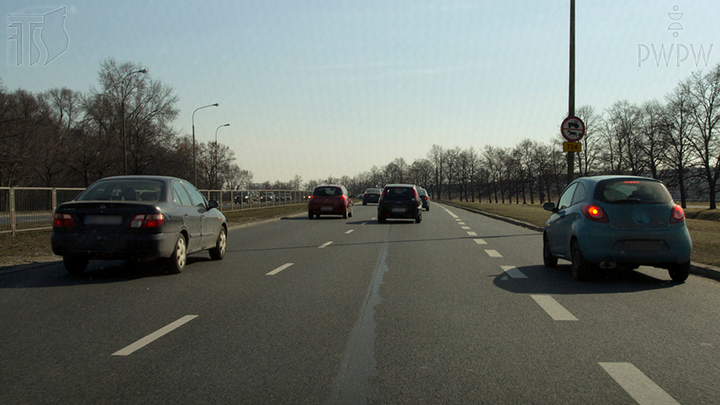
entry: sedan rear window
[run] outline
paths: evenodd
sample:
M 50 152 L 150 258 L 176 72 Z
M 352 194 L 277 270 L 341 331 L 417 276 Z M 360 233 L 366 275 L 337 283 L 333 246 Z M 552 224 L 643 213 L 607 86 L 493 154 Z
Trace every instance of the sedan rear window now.
M 645 180 L 623 179 L 616 179 L 599 183 L 595 191 L 594 198 L 600 201 L 613 204 L 667 204 L 672 201 L 672 197 L 664 185 L 660 182 Z
M 136 180 L 126 179 L 124 180 L 115 180 L 99 181 L 93 185 L 76 198 L 76 201 L 139 201 L 156 202 L 162 199 L 163 182 L 155 180 Z
M 314 190 L 313 195 L 316 196 L 339 196 L 343 195 L 343 193 L 341 189 L 336 187 L 319 187 Z

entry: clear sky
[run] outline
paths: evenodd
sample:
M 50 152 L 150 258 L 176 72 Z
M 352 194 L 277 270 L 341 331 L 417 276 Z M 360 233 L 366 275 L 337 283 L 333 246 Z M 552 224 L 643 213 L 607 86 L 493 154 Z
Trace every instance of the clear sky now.
M 402 156 L 408 163 L 426 156 L 432 145 L 479 149 L 488 144 L 510 148 L 526 137 L 546 143 L 557 134 L 568 105 L 568 64 L 569 0 L 496 1 L 371 0 L 119 1 L 115 2 L 75 0 L 71 3 L 3 0 L 0 10 L 6 18 L 6 39 L 1 42 L 0 77 L 10 92 L 18 88 L 39 92 L 59 86 L 85 92 L 96 83 L 100 62 L 108 57 L 135 62 L 149 69 L 151 77 L 175 88 L 180 113 L 173 127 L 185 134 L 191 133 L 191 114 L 196 107 L 217 102 L 220 106 L 199 111 L 194 117 L 198 142 L 213 141 L 216 127 L 229 122 L 232 126 L 218 130 L 219 141 L 234 149 L 239 167 L 254 172 L 254 181 L 287 181 L 298 175 L 307 180 L 358 174 Z M 601 111 L 620 99 L 636 103 L 662 97 L 691 72 L 720 63 L 720 2 L 714 0 L 576 1 L 577 46 L 576 106 L 589 104 Z M 67 49 L 47 65 L 16 64 L 17 56 L 8 28 L 18 10 L 45 4 L 64 6 Z M 43 37 L 49 49 L 62 40 Z M 667 55 L 672 45 L 668 60 L 657 54 L 662 46 Z M 706 58 L 695 59 L 701 45 Z

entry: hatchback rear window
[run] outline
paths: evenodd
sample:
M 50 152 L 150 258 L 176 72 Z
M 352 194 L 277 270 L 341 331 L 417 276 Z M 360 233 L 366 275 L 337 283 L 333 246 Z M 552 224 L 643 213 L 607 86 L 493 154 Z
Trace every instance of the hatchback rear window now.
M 343 193 L 341 189 L 336 187 L 319 187 L 314 190 L 313 195 L 316 196 L 339 196 L 343 195 Z
M 619 179 L 606 181 L 599 183 L 595 191 L 594 198 L 600 201 L 613 204 L 667 204 L 672 202 L 672 197 L 666 188 L 662 183 L 654 181 L 643 180 Z
M 383 201 L 395 201 L 408 200 L 414 198 L 415 194 L 412 188 L 406 187 L 389 187 L 384 190 L 383 196 Z
M 164 182 L 155 180 L 137 180 L 125 179 L 123 180 L 113 180 L 101 181 L 93 185 L 79 196 L 75 200 L 80 201 L 140 201 L 155 202 L 159 201 L 164 197 L 162 193 Z
M 371 188 L 373 189 L 368 189 L 367 188 L 366 193 L 371 194 L 379 194 L 381 193 L 381 189 Z

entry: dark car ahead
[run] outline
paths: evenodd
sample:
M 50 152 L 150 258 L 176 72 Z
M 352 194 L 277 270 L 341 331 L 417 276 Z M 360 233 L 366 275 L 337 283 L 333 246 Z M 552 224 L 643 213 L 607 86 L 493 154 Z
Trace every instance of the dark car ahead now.
M 377 219 L 379 223 L 384 223 L 388 218 L 407 219 L 413 219 L 416 223 L 420 223 L 422 219 L 422 201 L 415 186 L 407 184 L 393 184 L 384 186 L 377 208 Z
M 633 268 L 644 265 L 668 269 L 670 277 L 676 282 L 684 282 L 689 274 L 692 243 L 686 224 L 683 209 L 675 203 L 663 183 L 656 179 L 628 176 L 599 176 L 580 178 L 572 182 L 560 196 L 557 206 L 550 201 L 543 206 L 552 213 L 545 225 L 543 239 L 543 263 L 550 268 L 556 266 L 558 258 L 572 261 L 572 277 L 577 280 L 585 280 L 591 271 L 602 269 L 606 270 L 618 267 Z
M 426 190 L 422 188 L 418 188 L 417 190 L 422 202 L 422 208 L 423 208 L 427 211 L 429 211 L 430 207 L 429 206 L 429 196 Z
M 121 176 L 102 179 L 94 183 L 72 201 L 59 205 L 55 211 L 51 241 L 53 252 L 61 256 L 68 273 L 83 273 L 91 259 L 115 260 L 140 260 L 156 258 L 164 259 L 169 272 L 178 273 L 185 268 L 187 254 L 208 250 L 213 260 L 222 260 L 225 254 L 227 239 L 227 222 L 216 201 L 209 201 L 189 182 L 177 178 L 158 176 Z
M 378 188 L 370 188 L 366 189 L 362 196 L 363 204 L 363 205 L 367 205 L 369 203 L 378 203 L 380 197 L 382 193 L 382 189 Z
M 344 218 L 352 217 L 353 213 L 353 201 L 347 190 L 344 186 L 332 184 L 330 185 L 322 185 L 318 186 L 314 189 L 313 194 L 309 197 L 308 206 L 308 219 L 315 217 L 319 218 L 321 214 L 324 215 L 340 215 Z

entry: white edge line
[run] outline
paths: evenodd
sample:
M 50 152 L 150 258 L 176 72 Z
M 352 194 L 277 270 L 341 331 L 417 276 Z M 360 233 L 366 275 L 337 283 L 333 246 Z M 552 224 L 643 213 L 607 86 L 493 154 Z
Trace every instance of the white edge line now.
M 130 345 L 112 354 L 114 356 L 126 356 L 134 352 L 183 325 L 188 322 L 198 317 L 198 315 L 187 315 L 156 331 Z
M 285 264 L 266 274 L 266 275 L 271 276 L 275 275 L 284 270 L 288 268 L 294 264 L 295 263 L 287 263 Z
M 636 401 L 641 405 L 680 405 L 677 401 L 632 364 L 626 363 L 600 362 L 599 365 Z

